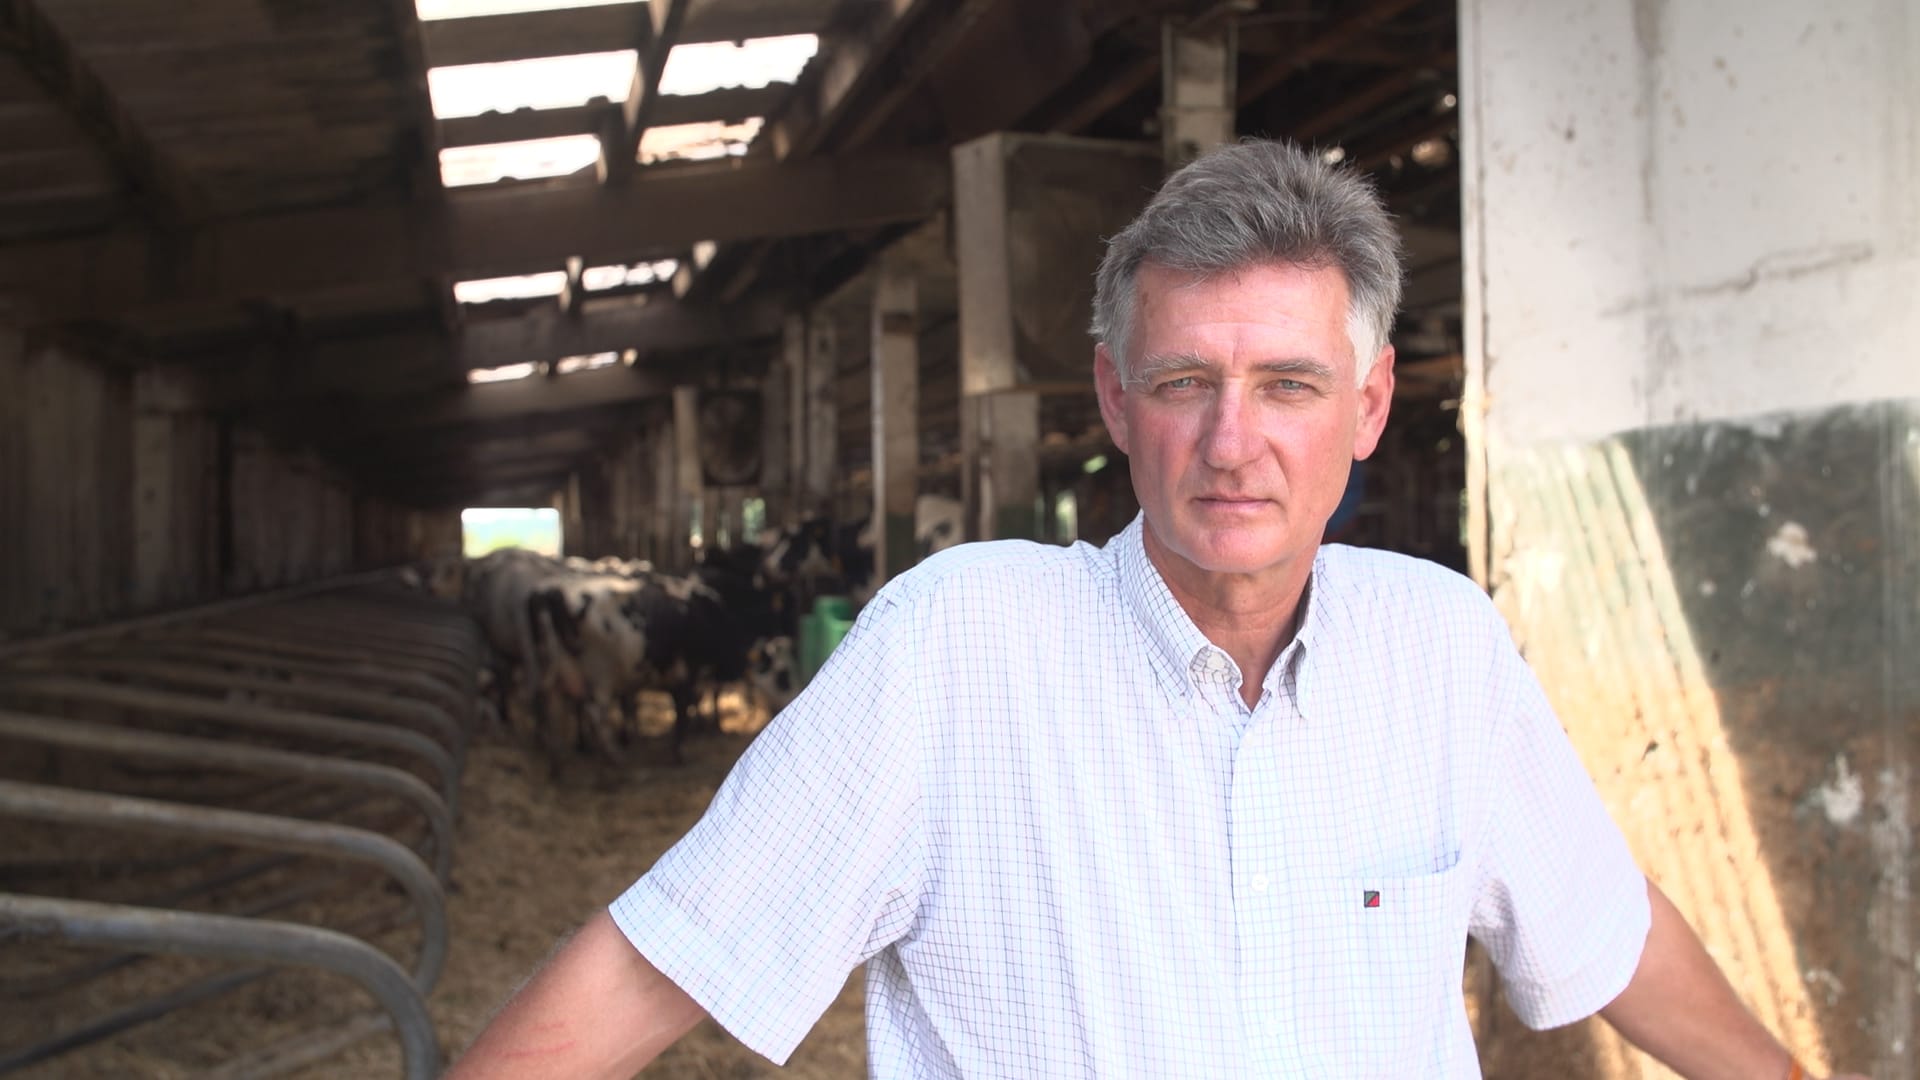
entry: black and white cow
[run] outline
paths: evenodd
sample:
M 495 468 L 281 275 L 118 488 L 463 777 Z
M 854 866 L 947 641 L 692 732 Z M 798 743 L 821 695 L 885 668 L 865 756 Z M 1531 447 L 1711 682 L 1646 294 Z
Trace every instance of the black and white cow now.
M 555 752 L 581 750 L 618 760 L 633 737 L 637 695 L 649 689 L 672 696 L 676 710 L 673 745 L 675 759 L 702 692 L 742 680 L 774 711 L 792 697 L 791 646 L 769 641 L 779 630 L 765 598 L 749 583 L 717 570 L 701 571 L 711 583 L 659 573 L 638 560 L 558 560 L 511 548 L 468 562 L 459 574 L 434 575 L 436 592 L 459 595 L 481 624 L 491 652 L 491 691 L 502 716 L 513 717 L 512 701 L 523 701 L 535 736 Z

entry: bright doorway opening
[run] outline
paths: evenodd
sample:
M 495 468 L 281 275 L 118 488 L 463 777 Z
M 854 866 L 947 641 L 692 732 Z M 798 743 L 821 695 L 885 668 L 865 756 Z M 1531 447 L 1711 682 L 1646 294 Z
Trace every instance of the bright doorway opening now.
M 471 559 L 502 548 L 519 547 L 552 557 L 558 557 L 562 550 L 562 531 L 558 510 L 551 508 L 470 508 L 462 510 L 463 553 Z

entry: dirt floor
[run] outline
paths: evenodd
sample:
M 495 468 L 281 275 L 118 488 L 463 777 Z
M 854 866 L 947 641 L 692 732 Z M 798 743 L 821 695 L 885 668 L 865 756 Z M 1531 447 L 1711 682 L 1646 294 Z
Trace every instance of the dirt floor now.
M 623 889 L 694 823 L 763 719 L 729 698 L 720 734 L 689 739 L 685 765 L 665 765 L 658 742 L 641 746 L 639 762 L 617 770 L 579 766 L 556 778 L 542 754 L 498 737 L 478 739 L 467 764 L 448 910 L 453 947 L 430 1004 L 446 1052 L 457 1055 L 505 998 L 545 958 L 555 941 Z M 279 974 L 222 999 L 18 1074 L 33 1078 L 200 1077 L 267 1037 L 297 1032 L 316 1015 L 343 1016 L 365 1011 L 370 1003 L 337 979 Z M 691 1080 L 783 1076 L 811 1080 L 865 1075 L 861 972 L 856 973 L 784 1071 L 747 1050 L 708 1021 L 646 1071 L 645 1076 Z M 1472 1010 L 1488 1077 L 1554 1076 L 1559 1080 L 1630 1076 L 1579 1027 L 1543 1036 L 1527 1032 L 1503 1006 Z M 376 1031 L 323 1062 L 293 1073 L 304 1079 L 400 1076 L 398 1044 L 390 1033 Z M 18 1011 L 0 1023 L 0 1047 L 44 1021 Z M 410 930 L 378 939 L 403 958 L 412 954 Z M 1469 986 L 1485 990 L 1487 979 L 1470 965 Z M 666 717 L 651 714 L 647 726 L 658 727 Z

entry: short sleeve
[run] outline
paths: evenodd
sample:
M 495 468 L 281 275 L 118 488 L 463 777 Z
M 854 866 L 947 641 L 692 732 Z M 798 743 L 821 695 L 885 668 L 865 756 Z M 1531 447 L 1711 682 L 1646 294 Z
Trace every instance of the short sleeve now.
M 916 910 L 921 875 L 920 746 L 914 702 L 912 609 L 882 592 L 867 608 L 808 688 L 762 731 L 736 765 L 697 825 L 609 907 L 613 917 L 634 947 L 746 1046 L 781 1065 L 829 1005 L 852 969 L 905 933 Z
M 1623 991 L 1638 965 L 1651 920 L 1647 884 L 1533 674 L 1519 656 L 1500 621 L 1490 689 L 1495 720 L 1493 794 L 1486 845 L 1470 931 L 1491 954 L 1516 1013 L 1531 1028 L 1542 1029 L 1570 1023 L 1596 1013 Z

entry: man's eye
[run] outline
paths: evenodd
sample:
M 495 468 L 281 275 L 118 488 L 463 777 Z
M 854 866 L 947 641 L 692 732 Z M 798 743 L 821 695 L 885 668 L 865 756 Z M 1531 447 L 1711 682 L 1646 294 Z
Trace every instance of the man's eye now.
M 1166 380 L 1159 384 L 1161 390 L 1182 391 L 1194 388 L 1197 384 L 1197 379 L 1192 376 L 1184 376 Z

